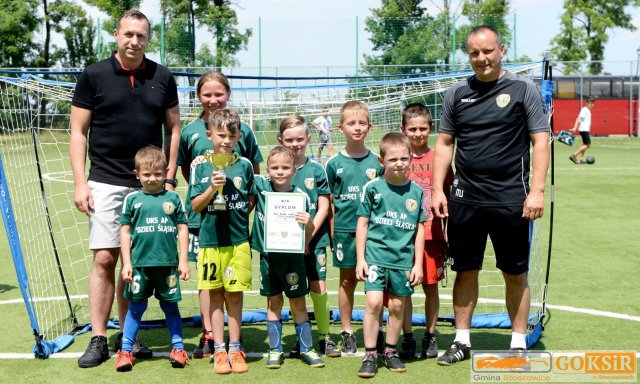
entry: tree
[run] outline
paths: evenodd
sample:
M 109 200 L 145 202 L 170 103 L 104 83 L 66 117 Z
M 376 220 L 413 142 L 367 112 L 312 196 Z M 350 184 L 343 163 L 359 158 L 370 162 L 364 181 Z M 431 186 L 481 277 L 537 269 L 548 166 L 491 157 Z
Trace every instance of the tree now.
M 59 62 L 62 66 L 69 67 L 83 67 L 96 61 L 97 59 L 95 50 L 93 45 L 96 35 L 96 30 L 93 26 L 93 21 L 80 6 L 75 4 L 69 0 L 56 0 L 49 8 L 49 13 L 48 17 L 52 22 L 54 31 L 62 35 L 66 45 L 66 49 L 54 46 L 54 51 L 52 55 L 53 62 Z
M 40 20 L 34 10 L 38 8 L 38 0 L 23 0 L 19 1 L 11 0 L 0 0 L 0 67 L 25 67 L 33 65 L 32 61 L 36 56 L 37 45 L 34 41 L 34 34 L 38 29 Z
M 604 47 L 608 40 L 607 31 L 614 28 L 620 28 L 632 31 L 637 30 L 628 11 L 632 7 L 640 7 L 640 0 L 564 0 L 564 6 L 565 12 L 562 17 L 561 22 L 562 27 L 560 33 L 552 39 L 552 51 L 561 60 L 585 60 L 587 55 L 582 55 L 578 52 L 588 52 L 590 61 L 589 72 L 594 75 L 602 73 L 602 65 L 600 61 L 604 60 Z M 566 71 L 570 73 L 578 72 L 576 65 L 567 67 Z
M 247 29 L 241 33 L 237 28 L 238 22 L 236 12 L 232 9 L 230 0 L 213 0 L 211 1 L 203 1 L 203 4 L 197 8 L 195 12 L 198 18 L 207 28 L 213 35 L 215 43 L 215 52 L 214 61 L 216 69 L 220 69 L 225 66 L 233 66 L 240 63 L 233 56 L 241 50 L 246 49 L 248 41 L 252 34 L 252 29 Z
M 465 0 L 463 7 L 462 14 L 469 19 L 469 25 L 463 25 L 458 29 L 459 35 L 464 37 L 457 40 L 457 48 L 465 52 L 467 51 L 466 42 L 466 38 L 469 32 L 475 27 L 479 25 L 488 25 L 494 28 L 500 33 L 502 41 L 505 45 L 505 50 L 511 46 L 511 31 L 506 21 L 506 17 L 509 12 L 509 0 Z
M 565 1 L 565 11 L 561 17 L 561 26 L 560 31 L 551 41 L 552 48 L 551 51 L 554 57 L 559 61 L 563 61 L 565 66 L 564 73 L 569 74 L 580 73 L 580 61 L 586 60 L 587 53 L 584 48 L 586 41 L 586 34 L 581 27 L 574 25 L 574 19 L 577 13 L 576 9 Z
M 242 32 L 237 29 L 238 23 L 236 13 L 231 7 L 231 1 L 227 0 L 163 0 L 161 6 L 163 14 L 167 23 L 165 28 L 166 64 L 174 66 L 200 66 L 220 68 L 239 64 L 233 56 L 239 51 L 245 49 L 252 32 L 250 28 Z M 213 44 L 206 43 L 201 46 L 200 50 L 196 51 L 196 20 L 213 34 Z
M 371 41 L 373 45 L 373 50 L 381 53 L 377 55 L 364 55 L 366 66 L 373 66 L 403 64 L 424 64 L 419 52 L 409 48 L 405 51 L 400 48 L 402 43 L 411 43 L 412 48 L 427 43 L 429 39 L 425 40 L 420 32 L 425 29 L 427 23 L 425 19 L 426 9 L 420 6 L 421 0 L 382 0 L 381 8 L 371 8 L 372 16 L 365 19 L 366 30 L 371 33 Z M 403 71 L 399 68 L 389 68 L 388 71 L 393 72 Z M 379 73 L 381 69 L 371 68 L 370 72 Z M 403 57 L 400 61 L 396 55 L 402 53 Z

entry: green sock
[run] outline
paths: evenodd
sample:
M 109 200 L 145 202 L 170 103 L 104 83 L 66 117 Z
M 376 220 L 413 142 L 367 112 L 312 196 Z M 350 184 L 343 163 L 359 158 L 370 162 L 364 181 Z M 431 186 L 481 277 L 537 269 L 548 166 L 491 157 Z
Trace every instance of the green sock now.
M 316 322 L 318 330 L 318 339 L 323 341 L 329 333 L 329 318 L 328 295 L 326 291 L 321 294 L 310 292 L 310 296 L 312 300 Z

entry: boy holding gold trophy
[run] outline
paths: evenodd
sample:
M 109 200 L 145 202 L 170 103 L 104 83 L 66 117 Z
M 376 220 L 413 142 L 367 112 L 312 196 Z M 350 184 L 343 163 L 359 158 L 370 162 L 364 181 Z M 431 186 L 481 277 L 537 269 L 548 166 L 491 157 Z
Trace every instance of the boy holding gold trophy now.
M 209 116 L 207 135 L 213 145 L 213 151 L 205 153 L 204 160 L 193 166 L 190 180 L 191 190 L 189 195 L 194 212 L 200 212 L 202 216 L 200 235 L 200 246 L 197 265 L 199 290 L 208 290 L 211 301 L 209 315 L 211 319 L 213 339 L 209 349 L 213 352 L 214 372 L 219 374 L 247 372 L 248 368 L 240 344 L 242 313 L 242 292 L 251 289 L 251 253 L 248 241 L 249 237 L 248 224 L 250 200 L 254 198 L 248 194 L 254 183 L 253 167 L 250 161 L 232 151 L 241 137 L 240 120 L 236 113 L 228 109 L 218 109 Z M 225 351 L 224 332 L 224 313 L 225 301 L 228 314 L 229 352 Z

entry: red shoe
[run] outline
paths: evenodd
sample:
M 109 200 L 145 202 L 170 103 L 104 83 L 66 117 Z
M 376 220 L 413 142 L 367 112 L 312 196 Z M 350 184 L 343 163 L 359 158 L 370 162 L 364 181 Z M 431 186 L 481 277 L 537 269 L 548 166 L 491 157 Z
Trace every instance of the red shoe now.
M 172 349 L 171 353 L 170 354 L 170 362 L 173 368 L 184 368 L 184 367 L 189 361 L 189 359 L 186 352 L 182 349 Z
M 133 367 L 134 363 L 134 359 L 132 351 L 124 351 L 118 350 L 116 356 L 115 365 L 117 372 L 122 372 L 131 371 Z

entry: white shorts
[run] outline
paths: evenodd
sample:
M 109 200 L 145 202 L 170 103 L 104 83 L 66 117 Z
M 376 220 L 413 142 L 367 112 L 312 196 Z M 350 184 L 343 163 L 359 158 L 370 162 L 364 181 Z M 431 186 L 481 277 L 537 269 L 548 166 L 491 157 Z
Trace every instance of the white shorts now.
M 117 186 L 93 181 L 87 181 L 92 194 L 94 205 L 94 209 L 91 213 L 89 221 L 89 246 L 90 250 L 120 248 L 120 224 L 119 222 L 124 199 L 128 194 L 137 190 L 137 188 Z

